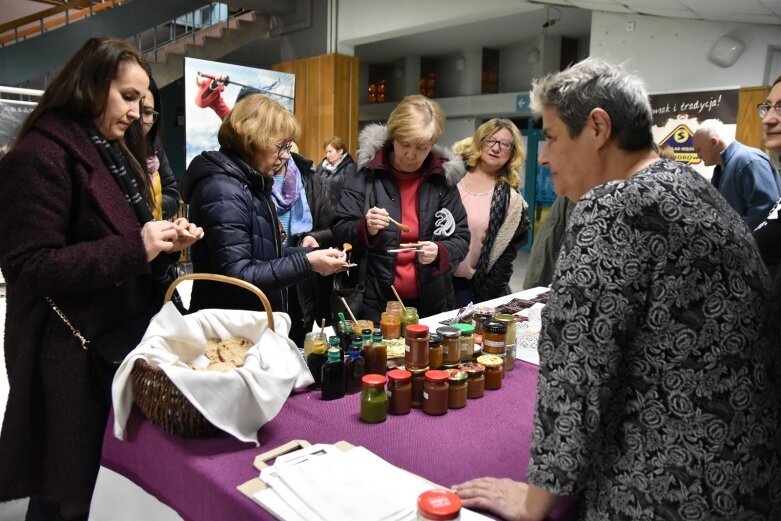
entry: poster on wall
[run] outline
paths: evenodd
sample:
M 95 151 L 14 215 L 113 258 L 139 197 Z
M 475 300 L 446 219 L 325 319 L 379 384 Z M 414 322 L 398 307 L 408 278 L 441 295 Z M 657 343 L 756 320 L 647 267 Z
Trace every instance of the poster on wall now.
M 231 111 L 241 90 L 253 90 L 266 94 L 290 111 L 294 111 L 295 75 L 274 71 L 186 57 L 184 61 L 186 159 L 187 167 L 195 156 L 206 150 L 215 150 L 219 148 L 217 135 L 222 119 Z
M 4 156 L 15 137 L 17 132 L 29 114 L 35 109 L 35 103 L 27 103 L 21 104 L 10 101 L 0 101 L 0 159 Z
M 676 160 L 689 164 L 693 169 L 709 179 L 712 174 L 713 166 L 706 167 L 696 153 L 693 146 L 693 135 L 704 120 L 719 119 L 723 124 L 724 138 L 729 141 L 735 138 L 737 126 L 738 89 L 725 90 L 675 93 L 651 95 L 650 99 L 654 118 L 653 137 L 658 146 L 667 145 L 672 147 L 675 153 Z

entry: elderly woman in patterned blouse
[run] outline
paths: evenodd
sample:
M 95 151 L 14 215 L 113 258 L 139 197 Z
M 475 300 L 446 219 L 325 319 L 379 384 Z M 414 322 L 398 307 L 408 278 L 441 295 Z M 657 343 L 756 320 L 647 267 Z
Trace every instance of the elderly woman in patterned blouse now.
M 467 507 L 485 508 L 507 519 L 542 519 L 562 496 L 578 496 L 581 519 L 743 519 L 762 520 L 781 519 L 777 334 L 769 332 L 769 278 L 755 243 L 739 216 L 708 182 L 679 163 L 659 159 L 652 147 L 651 108 L 642 84 L 615 66 L 590 58 L 562 72 L 545 77 L 533 84 L 533 108 L 542 115 L 547 143 L 540 161 L 550 166 L 556 192 L 576 202 L 554 276 L 550 301 L 543 312 L 543 327 L 539 342 L 540 366 L 532 445 L 526 484 L 508 479 L 480 478 L 455 486 Z

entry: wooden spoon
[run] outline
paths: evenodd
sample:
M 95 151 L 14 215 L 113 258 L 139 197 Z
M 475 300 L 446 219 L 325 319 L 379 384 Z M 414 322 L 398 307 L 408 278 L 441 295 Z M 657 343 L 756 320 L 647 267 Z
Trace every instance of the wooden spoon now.
M 352 249 L 352 245 L 349 243 L 343 243 L 343 252 L 346 253 Z
M 406 233 L 411 231 L 410 227 L 402 223 L 397 221 L 391 217 L 389 216 L 388 215 L 389 220 L 397 226 L 401 231 Z

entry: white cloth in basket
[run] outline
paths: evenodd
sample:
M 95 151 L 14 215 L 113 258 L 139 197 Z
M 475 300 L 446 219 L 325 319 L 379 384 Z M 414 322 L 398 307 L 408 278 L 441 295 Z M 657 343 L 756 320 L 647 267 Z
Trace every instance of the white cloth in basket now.
M 139 346 L 129 354 L 118 369 L 112 387 L 112 396 L 115 416 L 114 433 L 117 438 L 124 439 L 126 423 L 133 404 L 131 373 L 135 360 L 142 358 L 152 365 L 159 367 L 190 402 L 213 425 L 243 441 L 258 443 L 257 430 L 277 415 L 292 390 L 301 390 L 314 382 L 297 347 L 287 336 L 291 320 L 286 313 L 274 313 L 275 331 L 267 329 L 267 313 L 242 310 L 209 309 L 182 316 L 171 301 L 153 318 Z M 243 367 L 227 372 L 194 370 L 186 364 L 204 354 L 207 338 L 226 338 L 239 335 L 255 343 L 247 353 Z

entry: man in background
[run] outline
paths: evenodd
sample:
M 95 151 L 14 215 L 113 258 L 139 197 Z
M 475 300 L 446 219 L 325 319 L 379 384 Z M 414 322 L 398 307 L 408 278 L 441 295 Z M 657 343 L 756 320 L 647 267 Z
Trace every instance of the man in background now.
M 725 136 L 723 125 L 719 120 L 705 120 L 694 134 L 693 147 L 706 166 L 716 166 L 711 182 L 748 225 L 751 230 L 755 229 L 763 220 L 781 194 L 781 179 L 766 153 L 758 149 L 744 145 L 735 140 L 730 141 Z

